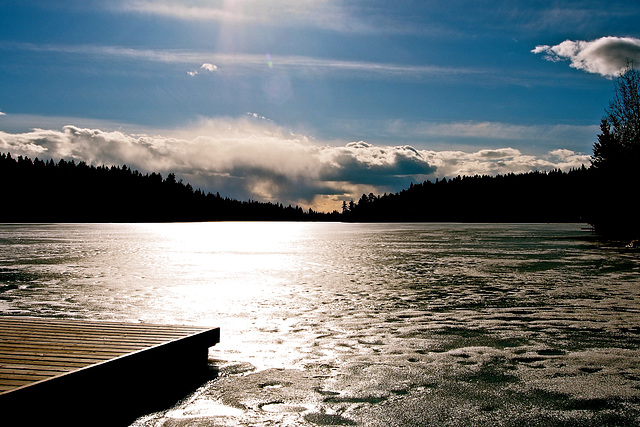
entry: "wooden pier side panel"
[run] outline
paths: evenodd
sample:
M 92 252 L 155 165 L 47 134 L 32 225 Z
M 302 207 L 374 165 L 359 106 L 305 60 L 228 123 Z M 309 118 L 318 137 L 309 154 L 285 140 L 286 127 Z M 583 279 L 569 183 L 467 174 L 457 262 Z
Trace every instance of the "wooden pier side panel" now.
M 46 425 L 51 424 L 74 425 L 127 425 L 142 415 L 166 408 L 214 376 L 208 366 L 208 348 L 218 343 L 220 338 L 219 328 L 81 321 L 62 319 L 41 319 L 0 316 L 0 425 Z

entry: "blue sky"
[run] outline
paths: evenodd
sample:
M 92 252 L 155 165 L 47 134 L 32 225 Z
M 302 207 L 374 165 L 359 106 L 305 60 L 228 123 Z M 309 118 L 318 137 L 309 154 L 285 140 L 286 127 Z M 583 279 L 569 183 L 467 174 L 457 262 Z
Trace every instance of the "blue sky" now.
M 640 3 L 626 1 L 471 1 L 201 0 L 66 0 L 0 1 L 0 151 L 44 158 L 69 158 L 95 164 L 124 164 L 144 172 L 173 172 L 196 187 L 234 197 L 291 203 L 323 210 L 338 208 L 343 200 L 358 199 L 361 194 L 398 191 L 413 182 L 461 174 L 523 172 L 534 169 L 571 168 L 587 162 L 600 120 L 613 92 L 613 79 L 628 59 L 640 62 Z

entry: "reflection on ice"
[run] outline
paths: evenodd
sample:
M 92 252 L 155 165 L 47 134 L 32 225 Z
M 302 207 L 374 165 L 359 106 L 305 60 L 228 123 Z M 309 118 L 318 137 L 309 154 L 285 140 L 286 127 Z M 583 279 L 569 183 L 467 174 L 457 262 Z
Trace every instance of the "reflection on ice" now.
M 243 410 L 223 405 L 213 401 L 198 400 L 191 403 L 188 406 L 171 410 L 166 413 L 166 418 L 171 419 L 182 419 L 205 418 L 234 417 L 242 416 L 244 411 Z
M 579 425 L 637 425 L 640 418 L 640 262 L 638 254 L 603 250 L 593 236 L 582 233 L 578 225 L 211 223 L 187 224 L 0 226 L 1 307 L 4 313 L 221 326 L 221 343 L 210 350 L 211 361 L 219 368 L 219 377 L 169 411 L 139 421 L 138 425 L 186 425 L 190 423 L 221 425 L 346 425 L 358 423 L 367 426 L 572 424 Z

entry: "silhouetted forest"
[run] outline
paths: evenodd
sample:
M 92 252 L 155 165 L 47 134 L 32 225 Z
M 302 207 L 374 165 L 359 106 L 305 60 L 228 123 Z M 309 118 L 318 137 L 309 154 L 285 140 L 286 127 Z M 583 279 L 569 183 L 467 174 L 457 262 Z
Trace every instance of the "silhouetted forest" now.
M 414 184 L 398 193 L 381 196 L 363 195 L 358 201 L 343 205 L 343 219 L 354 221 L 477 222 L 580 222 L 586 220 L 585 210 L 588 200 L 587 193 L 591 172 L 584 167 L 567 173 L 558 170 L 547 173 L 543 172 L 534 172 L 493 176 L 457 177 L 449 180 L 445 179 Z
M 0 180 L 2 184 L 2 208 L 0 212 L 0 222 L 159 222 L 238 220 L 286 220 L 291 221 L 328 219 L 337 217 L 338 213 L 324 214 L 300 208 L 278 204 L 253 201 L 237 201 L 217 194 L 205 193 L 176 179 L 173 173 L 164 178 L 158 173 L 142 174 L 125 166 L 90 166 L 83 162 L 42 160 L 22 157 L 13 158 L 10 154 L 0 154 Z
M 357 201 L 345 202 L 341 212 L 321 213 L 280 204 L 251 201 L 239 201 L 202 191 L 180 181 L 171 173 L 165 179 L 158 173 L 142 174 L 125 166 L 98 167 L 62 160 L 58 162 L 20 157 L 14 158 L 9 154 L 0 154 L 0 178 L 3 183 L 3 208 L 0 212 L 0 222 L 148 222 L 238 220 L 335 221 L 372 222 L 427 221 L 462 222 L 575 222 L 586 221 L 593 170 L 584 167 L 567 173 L 560 171 L 488 176 L 458 177 L 414 184 L 398 193 L 379 195 L 364 195 Z
M 161 222 L 226 220 L 392 222 L 593 222 L 593 218 L 601 219 L 604 211 L 627 208 L 633 214 L 634 210 L 620 202 L 614 205 L 594 202 L 594 191 L 608 193 L 604 185 L 612 185 L 611 180 L 603 180 L 602 172 L 596 168 L 581 168 L 569 171 L 534 172 L 493 176 L 458 177 L 414 184 L 398 193 L 381 195 L 365 194 L 357 201 L 344 202 L 342 212 L 322 213 L 274 203 L 236 200 L 192 188 L 190 184 L 177 181 L 173 173 L 164 178 L 159 173 L 143 174 L 124 166 L 90 166 L 82 162 L 43 160 L 0 154 L 0 179 L 3 184 L 0 222 Z M 606 226 L 611 228 L 622 224 L 628 232 L 628 222 L 617 222 L 613 218 Z M 618 192 L 610 189 L 609 193 L 617 197 Z M 624 183 L 617 183 L 617 187 L 624 188 Z

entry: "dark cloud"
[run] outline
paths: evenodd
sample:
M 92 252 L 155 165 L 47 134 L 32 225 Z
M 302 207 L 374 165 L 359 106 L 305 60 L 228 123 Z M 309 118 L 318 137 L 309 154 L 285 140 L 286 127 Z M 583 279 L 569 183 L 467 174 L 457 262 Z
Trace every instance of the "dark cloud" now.
M 335 181 L 341 181 L 356 182 L 361 184 L 379 186 L 392 186 L 399 181 L 405 182 L 407 177 L 411 177 L 434 174 L 435 170 L 415 148 L 407 146 L 393 147 L 377 147 L 361 141 L 347 144 L 344 148 L 335 148 L 331 149 L 332 161 L 325 164 L 322 175 L 328 179 Z

